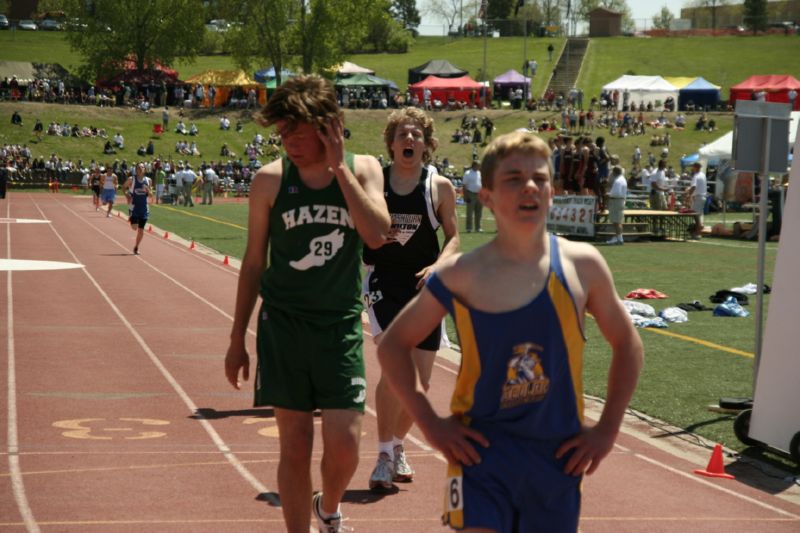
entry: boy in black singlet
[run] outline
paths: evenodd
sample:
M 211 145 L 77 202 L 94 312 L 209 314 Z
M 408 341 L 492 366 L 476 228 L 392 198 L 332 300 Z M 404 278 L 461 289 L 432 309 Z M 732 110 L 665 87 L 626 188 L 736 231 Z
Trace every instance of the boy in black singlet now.
M 315 75 L 291 78 L 278 88 L 259 115 L 264 125 L 277 127 L 286 155 L 262 167 L 252 180 L 249 203 L 248 240 L 240 271 L 233 328 L 225 363 L 226 378 L 238 390 L 240 369 L 245 380 L 249 378 L 249 357 L 244 343 L 247 328 L 259 291 L 264 301 L 258 316 L 258 361 L 255 402 L 256 406 L 273 405 L 280 436 L 278 486 L 287 531 L 308 533 L 312 509 L 322 533 L 342 531 L 339 503 L 358 464 L 359 437 L 366 393 L 362 347 L 360 267 L 362 243 L 379 248 L 388 233 L 390 220 L 383 194 L 383 184 L 380 166 L 374 157 L 345 153 L 342 116 L 332 84 Z M 323 492 L 312 496 L 311 464 L 314 409 L 322 410 L 324 451 L 321 466 Z M 269 268 L 265 270 L 267 250 L 270 255 Z
M 368 311 L 374 342 L 378 342 L 391 321 L 416 294 L 433 271 L 435 263 L 458 251 L 459 244 L 454 187 L 448 179 L 437 174 L 429 164 L 432 153 L 437 146 L 432 119 L 418 108 L 407 108 L 391 113 L 384 131 L 384 139 L 392 164 L 384 170 L 384 192 L 393 224 L 387 242 L 377 249 L 365 247 L 364 258 L 367 268 L 362 291 Z M 376 404 L 379 444 L 378 459 L 369 481 L 370 491 L 385 492 L 393 489 L 393 481 L 410 482 L 414 474 L 406 459 L 403 440 L 413 422 L 382 377 L 376 388 Z M 436 326 L 414 350 L 414 359 L 422 386 L 427 390 L 435 357 L 441 341 L 441 326 Z M 445 239 L 440 253 L 437 230 L 441 226 Z

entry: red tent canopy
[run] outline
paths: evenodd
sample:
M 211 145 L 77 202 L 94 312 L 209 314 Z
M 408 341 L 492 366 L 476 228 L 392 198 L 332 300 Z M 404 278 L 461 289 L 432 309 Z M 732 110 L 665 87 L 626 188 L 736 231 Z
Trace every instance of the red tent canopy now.
M 483 101 L 482 96 L 482 91 L 487 89 L 484 85 L 472 79 L 467 75 L 456 78 L 442 78 L 432 75 L 419 82 L 408 86 L 409 90 L 422 102 L 424 99 L 424 90 L 429 89 L 431 93 L 431 100 L 440 100 L 444 106 L 452 98 L 457 101 L 476 106 L 482 106 Z
M 110 87 L 114 86 L 118 86 L 123 83 L 130 83 L 138 85 L 152 85 L 159 84 L 163 81 L 169 85 L 175 84 L 179 81 L 177 71 L 156 62 L 152 64 L 143 71 L 137 71 L 135 62 L 132 58 L 128 58 L 120 64 L 121 73 L 109 79 L 97 79 L 97 85 Z
M 800 81 L 790 75 L 754 75 L 742 82 L 730 88 L 730 103 L 732 104 L 737 100 L 751 100 L 753 94 L 762 90 L 766 92 L 766 101 L 789 103 L 788 93 L 792 88 L 800 94 Z M 800 110 L 800 98 L 796 98 L 794 110 Z

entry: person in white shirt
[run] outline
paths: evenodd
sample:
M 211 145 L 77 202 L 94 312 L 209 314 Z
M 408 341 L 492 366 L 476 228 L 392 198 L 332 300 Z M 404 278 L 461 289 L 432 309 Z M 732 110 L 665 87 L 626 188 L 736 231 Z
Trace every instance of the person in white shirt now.
M 666 198 L 666 193 L 669 189 L 667 185 L 666 170 L 666 160 L 663 159 L 658 162 L 658 169 L 652 173 L 649 178 L 650 194 L 650 207 L 652 210 L 663 211 L 667 209 Z
M 229 130 L 230 128 L 230 119 L 226 116 L 223 115 L 220 119 L 220 129 L 225 130 Z
M 183 205 L 189 207 L 194 207 L 193 196 L 193 191 L 192 191 L 194 184 L 198 177 L 196 173 L 192 169 L 191 164 L 187 163 L 184 170 L 181 175 L 183 200 Z
M 219 178 L 211 165 L 205 171 L 203 177 L 203 194 L 201 204 L 213 205 L 214 189 L 219 180 Z
M 705 175 L 702 171 L 702 164 L 696 161 L 692 166 L 693 171 L 691 179 L 691 183 L 685 194 L 686 199 L 691 202 L 691 207 L 694 212 L 695 222 L 691 238 L 697 240 L 701 238 L 704 220 L 704 214 L 707 192 L 707 179 Z
M 480 164 L 478 160 L 473 160 L 470 169 L 465 172 L 462 182 L 463 194 L 466 206 L 466 232 L 472 232 L 474 220 L 474 227 L 477 232 L 481 232 L 482 203 L 480 201 L 478 194 L 482 188 L 481 175 L 479 168 Z
M 620 167 L 614 166 L 611 172 L 611 177 L 612 183 L 608 198 L 609 220 L 614 225 L 615 236 L 606 242 L 615 246 L 624 244 L 623 231 L 624 209 L 627 196 L 627 181 Z
M 122 149 L 124 148 L 124 139 L 121 133 L 117 132 L 114 137 L 113 139 L 113 143 L 115 147 Z

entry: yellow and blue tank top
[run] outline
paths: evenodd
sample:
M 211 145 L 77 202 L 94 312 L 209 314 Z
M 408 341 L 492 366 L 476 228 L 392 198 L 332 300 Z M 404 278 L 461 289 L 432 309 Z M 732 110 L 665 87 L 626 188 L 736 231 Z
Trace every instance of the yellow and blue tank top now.
M 472 308 L 457 299 L 434 273 L 425 285 L 454 318 L 462 352 L 461 364 L 450 406 L 452 413 L 459 416 L 472 427 L 537 440 L 560 440 L 576 434 L 580 429 L 583 416 L 583 396 L 582 371 L 585 340 L 574 299 L 566 282 L 559 256 L 557 238 L 550 234 L 550 264 L 547 283 L 541 292 L 526 305 L 508 312 L 492 313 Z
M 343 194 L 335 178 L 323 189 L 311 189 L 302 182 L 297 167 L 284 155 L 281 187 L 269 215 L 269 265 L 261 278 L 261 294 L 267 307 L 277 309 L 323 326 L 359 316 L 362 311 L 360 261 L 362 249 L 362 240 L 356 229 Z M 344 159 L 351 171 L 355 172 L 353 154 L 347 153 Z

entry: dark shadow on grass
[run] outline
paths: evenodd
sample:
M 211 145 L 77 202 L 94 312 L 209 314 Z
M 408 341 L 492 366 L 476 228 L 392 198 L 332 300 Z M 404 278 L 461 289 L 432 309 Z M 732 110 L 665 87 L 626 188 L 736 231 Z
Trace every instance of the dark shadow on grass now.
M 792 461 L 789 457 L 762 447 L 755 446 L 744 449 L 736 460 L 725 467 L 726 472 L 735 476 L 739 482 L 769 494 L 779 494 L 795 486 L 794 478 L 800 475 L 800 466 Z
M 730 415 L 726 415 L 692 424 L 684 428 L 679 428 L 673 431 L 664 431 L 663 433 L 653 436 L 653 438 L 663 438 L 675 436 L 682 436 L 684 435 L 693 436 L 696 429 L 722 422 L 732 422 L 735 416 Z

